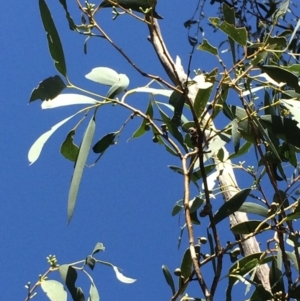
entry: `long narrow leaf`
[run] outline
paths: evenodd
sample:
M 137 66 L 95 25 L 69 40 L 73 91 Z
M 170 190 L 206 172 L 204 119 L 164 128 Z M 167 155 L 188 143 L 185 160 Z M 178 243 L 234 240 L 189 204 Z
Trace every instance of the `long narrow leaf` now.
M 95 131 L 95 121 L 94 116 L 93 116 L 90 121 L 84 134 L 81 146 L 80 147 L 78 157 L 76 161 L 73 175 L 70 187 L 68 201 L 68 223 L 70 222 L 73 214 L 76 202 L 76 200 L 78 193 L 79 187 L 81 180 L 86 161 L 90 150 L 93 138 Z
M 30 163 L 30 165 L 34 163 L 39 157 L 44 145 L 51 136 L 55 131 L 69 120 L 78 114 L 80 112 L 77 112 L 77 113 L 61 121 L 55 125 L 48 131 L 41 135 L 34 143 L 31 147 L 28 153 L 28 159 Z
M 61 73 L 62 75 L 66 77 L 67 72 L 66 67 L 63 49 L 60 39 L 53 20 L 49 9 L 45 1 L 43 0 L 39 0 L 39 4 L 40 12 L 44 28 L 47 34 L 48 44 L 49 49 L 51 56 L 54 61 L 57 71 Z

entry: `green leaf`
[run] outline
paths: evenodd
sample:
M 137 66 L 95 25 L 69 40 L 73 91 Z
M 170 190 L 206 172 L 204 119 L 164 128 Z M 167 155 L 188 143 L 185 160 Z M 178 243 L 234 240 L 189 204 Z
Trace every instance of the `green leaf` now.
M 216 213 L 213 218 L 214 219 L 214 223 L 217 224 L 224 219 L 238 210 L 242 205 L 245 201 L 249 194 L 251 190 L 252 189 L 245 189 L 240 191 L 231 198 L 231 199 L 224 203 Z
M 79 150 L 78 146 L 75 144 L 73 138 L 75 134 L 75 130 L 71 130 L 68 134 L 65 140 L 62 144 L 60 150 L 61 154 L 67 159 L 72 161 L 75 162 L 78 156 Z
M 242 146 L 242 148 L 241 146 L 236 154 L 235 152 L 228 157 L 228 160 L 233 160 L 231 159 L 237 158 L 241 156 L 247 154 L 250 149 L 252 145 L 252 143 L 251 143 L 247 141 L 248 142 L 245 142 Z
M 179 277 L 179 288 L 181 289 L 181 293 L 182 295 L 188 285 L 188 282 L 187 284 L 183 286 L 183 284 L 190 276 L 192 272 L 193 266 L 190 250 L 191 249 L 187 248 L 183 256 L 180 269 L 181 269 L 181 277 Z M 200 252 L 200 250 L 199 246 L 195 246 L 196 252 Z
M 144 119 L 143 120 L 140 126 L 134 133 L 131 138 L 131 139 L 140 137 L 140 136 L 144 135 L 147 131 L 147 129 L 150 129 L 150 126 L 148 124 L 148 120 Z M 151 100 L 148 102 L 148 106 L 146 110 L 145 115 L 150 117 L 152 120 L 153 116 L 153 104 Z
M 243 212 L 247 213 L 256 214 L 266 218 L 267 216 L 268 218 L 268 209 L 261 205 L 255 203 L 249 202 L 244 202 L 240 208 L 238 210 L 239 212 Z
M 39 4 L 40 12 L 44 28 L 46 32 L 48 41 L 48 45 L 51 56 L 54 61 L 57 71 L 61 73 L 65 78 L 67 74 L 67 73 L 64 54 L 61 42 L 57 31 L 50 12 L 45 0 L 39 0 Z
M 105 248 L 103 244 L 99 242 L 95 245 L 95 246 L 91 254 L 93 255 L 99 252 L 100 251 L 105 251 Z
M 271 77 L 274 80 L 279 83 L 281 82 L 286 84 L 291 87 L 298 93 L 300 93 L 300 87 L 298 83 L 298 77 L 293 73 L 283 68 L 277 66 L 265 65 L 260 65 L 262 66 L 258 66 L 261 70 Z
M 77 113 L 61 121 L 55 125 L 48 131 L 41 135 L 34 143 L 31 147 L 28 153 L 28 159 L 31 165 L 32 164 L 39 158 L 39 157 L 44 146 L 44 145 L 47 141 L 52 135 L 56 130 L 68 121 L 75 116 L 81 112 L 77 112 Z
M 266 126 L 270 131 L 281 139 L 297 147 L 300 147 L 300 130 L 298 126 L 297 125 L 298 123 L 294 120 L 274 115 L 262 115 L 264 116 L 260 116 L 259 120 L 261 121 L 262 125 Z
M 267 223 L 262 223 L 262 221 L 258 220 L 250 220 L 252 221 L 248 221 L 242 222 L 231 227 L 231 231 L 236 234 L 248 234 L 252 233 L 256 231 L 259 231 L 270 228 L 270 225 Z M 259 225 L 260 225 L 259 229 L 257 229 Z
M 172 210 L 172 216 L 178 215 L 177 214 L 181 211 L 182 211 L 184 207 L 183 206 L 183 199 L 182 199 L 178 201 L 177 201 L 174 206 Z
M 45 280 L 41 282 L 41 287 L 42 289 L 50 300 L 53 301 L 67 301 L 67 293 L 63 285 L 59 282 L 55 280 Z
M 240 147 L 240 143 L 241 135 L 239 131 L 238 130 L 238 123 L 236 119 L 235 118 L 232 122 L 232 128 L 231 132 L 232 134 L 232 139 L 234 147 L 234 150 L 237 155 L 238 152 Z
M 93 282 L 90 287 L 89 296 L 88 301 L 100 301 L 100 298 L 97 288 Z
M 218 55 L 218 51 L 216 47 L 214 47 L 210 44 L 209 44 L 208 40 L 204 39 L 203 38 L 203 43 L 199 45 L 197 49 L 200 50 L 202 50 L 210 53 L 217 56 Z
M 256 288 L 249 300 L 250 301 L 263 301 L 272 300 L 273 298 L 272 294 L 268 291 L 260 284 L 259 283 L 256 287 Z
M 74 171 L 70 187 L 68 199 L 68 223 L 69 223 L 72 217 L 74 210 L 76 202 L 76 200 L 82 176 L 85 165 L 91 146 L 95 130 L 95 121 L 94 116 L 93 116 L 90 121 L 84 134 L 83 138 L 75 165 Z
M 281 269 L 278 267 L 277 262 L 275 258 L 273 258 L 272 263 L 270 270 L 269 276 L 271 289 L 273 294 L 274 294 L 281 291 L 282 292 L 284 292 L 285 291 L 283 279 L 283 275 Z
M 190 211 L 190 213 L 194 213 L 195 212 L 203 205 L 204 201 L 204 200 L 200 198 L 197 196 L 198 197 L 194 197 L 189 203 Z
M 199 89 L 196 95 L 194 103 L 194 109 L 197 117 L 200 118 L 205 109 L 207 104 L 209 100 L 209 98 L 213 89 L 213 84 L 211 87 L 204 89 Z
M 76 26 L 69 12 L 67 7 L 66 0 L 59 0 L 63 7 L 66 13 L 66 17 L 68 21 L 70 29 L 73 30 L 77 29 L 76 28 Z
M 113 133 L 109 133 L 102 137 L 93 147 L 94 154 L 95 153 L 102 153 L 110 146 L 114 144 L 114 140 L 116 136 L 119 132 L 111 132 Z
M 179 91 L 174 90 L 170 97 L 169 102 L 169 104 L 173 106 L 174 108 L 174 114 L 171 120 L 176 125 L 174 126 L 179 126 L 181 123 L 181 117 L 185 102 L 185 98 L 183 94 L 178 92 Z
M 172 291 L 172 295 L 175 295 L 176 292 L 174 283 L 173 278 L 167 266 L 165 265 L 163 265 L 162 268 L 165 279 L 167 283 L 170 287 Z
M 207 233 L 207 236 L 210 248 L 210 253 L 211 255 L 215 253 L 214 243 L 211 233 L 210 233 L 208 228 L 206 229 Z M 214 270 L 214 274 L 215 276 L 217 271 L 216 258 L 213 258 L 211 262 L 212 262 L 213 272 Z
M 221 21 L 220 18 L 212 17 L 210 17 L 209 20 L 211 23 L 213 25 L 221 30 L 233 40 L 242 46 L 246 46 L 247 44 L 247 31 L 245 27 L 239 28 L 237 28 L 233 25 L 225 21 L 221 23 L 219 22 Z
M 87 256 L 85 260 L 85 264 L 88 265 L 91 270 L 95 270 L 94 269 L 96 263 L 96 259 L 90 255 L 88 256 Z
M 125 90 L 128 86 L 130 82 L 128 77 L 124 74 L 119 74 L 119 78 L 117 82 L 113 85 L 107 93 L 106 97 L 109 98 L 113 99 L 114 98 L 119 94 Z
M 31 102 L 40 99 L 43 101 L 45 100 L 49 100 L 54 98 L 62 92 L 62 90 L 66 88 L 66 86 L 60 76 L 56 75 L 54 77 L 50 77 L 40 82 L 37 88 L 34 88 L 31 94 L 29 102 Z

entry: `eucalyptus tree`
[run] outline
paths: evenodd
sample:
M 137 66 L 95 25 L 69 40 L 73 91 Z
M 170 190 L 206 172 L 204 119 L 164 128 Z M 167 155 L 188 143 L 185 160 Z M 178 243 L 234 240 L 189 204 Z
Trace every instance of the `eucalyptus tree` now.
M 106 95 L 101 95 L 74 85 L 68 73 L 63 49 L 56 26 L 45 0 L 39 0 L 40 13 L 47 36 L 50 53 L 58 73 L 41 81 L 31 94 L 30 101 L 42 100 L 42 107 L 52 108 L 83 103 L 84 108 L 53 126 L 50 130 L 39 137 L 29 150 L 28 159 L 32 164 L 38 159 L 44 145 L 50 136 L 61 126 L 77 115 L 89 120 L 79 147 L 73 142 L 77 130 L 82 124 L 82 119 L 67 135 L 59 151 L 65 158 L 74 162 L 74 169 L 67 202 L 69 223 L 72 218 L 83 173 L 89 152 L 96 154 L 95 163 L 117 142 L 126 124 L 133 118 L 141 119 L 140 125 L 132 134 L 132 138 L 138 138 L 151 132 L 153 142 L 162 145 L 162 150 L 177 158 L 178 165 L 169 167 L 182 176 L 182 195 L 174 205 L 172 216 L 182 214 L 185 221 L 181 232 L 188 233 L 188 244 L 173 277 L 167 266 L 162 267 L 166 282 L 170 287 L 170 300 L 235 300 L 232 286 L 241 282 L 248 295 L 247 300 L 300 300 L 300 276 L 299 233 L 295 230 L 300 211 L 298 182 L 299 178 L 298 155 L 300 146 L 299 111 L 300 88 L 299 83 L 300 66 L 299 19 L 297 12 L 297 3 L 287 0 L 281 2 L 256 0 L 196 1 L 189 3 L 158 3 L 154 0 L 106 0 L 100 3 L 73 1 L 68 5 L 77 5 L 81 14 L 81 24 L 76 24 L 69 11 L 65 0 L 60 0 L 71 30 L 86 37 L 84 48 L 86 53 L 89 40 L 98 38 L 110 44 L 139 75 L 149 79 L 148 85 L 127 90 L 130 78 L 108 67 L 96 66 L 86 75 L 87 79 L 110 87 Z M 150 74 L 135 63 L 135 57 L 131 57 L 106 33 L 98 17 L 103 9 L 112 9 L 114 23 L 127 14 L 136 19 L 138 26 L 147 26 L 149 33 L 148 39 L 152 45 L 158 61 L 165 70 L 166 77 Z M 194 15 L 184 23 L 190 48 L 190 58 L 187 66 L 183 66 L 180 57 L 171 57 L 165 38 L 160 29 L 161 16 L 157 12 L 160 4 L 181 7 L 191 6 L 195 9 Z M 120 128 L 103 136 L 100 140 L 94 141 L 97 114 L 102 108 L 112 104 L 116 107 L 122 107 L 130 112 L 130 118 L 120 121 Z M 59 270 L 73 300 L 83 300 L 84 292 L 76 285 L 77 267 L 71 264 L 57 266 L 55 258 L 49 258 L 50 268 L 46 274 Z M 66 294 L 62 285 L 41 277 L 36 286 L 28 289 L 28 300 L 39 284 L 52 300 L 65 300 Z M 96 263 L 110 265 L 114 269 L 119 280 L 131 284 L 135 279 L 124 277 L 114 265 L 96 259 L 93 255 L 104 248 L 99 242 L 92 253 L 80 263 L 93 269 Z M 201 65 L 201 56 L 204 52 L 209 53 L 215 62 L 215 68 L 207 72 L 191 71 L 192 59 Z M 137 93 L 149 101 L 146 112 L 131 104 L 130 97 Z M 220 222 L 228 218 L 228 238 L 220 237 Z M 249 180 L 247 188 L 240 188 L 235 175 L 247 175 Z M 91 280 L 90 300 L 100 300 L 96 284 Z M 222 274 L 227 278 L 226 297 L 218 290 Z M 262 234 L 268 244 L 260 246 L 257 240 L 257 234 Z M 214 199 L 222 196 L 225 202 L 217 207 Z M 197 295 L 190 295 L 189 290 L 197 285 L 199 289 Z M 208 28 L 213 29 L 215 35 L 205 38 Z M 196 238 L 194 233 L 199 227 L 204 235 Z M 204 253 L 203 248 L 208 241 L 210 253 Z M 84 93 L 67 93 L 70 87 Z M 196 187 L 198 193 L 192 194 L 191 185 Z M 220 126 L 220 119 L 224 123 L 225 118 L 228 124 Z M 163 20 L 171 24 L 177 20 Z M 145 38 L 136 36 L 136 42 Z

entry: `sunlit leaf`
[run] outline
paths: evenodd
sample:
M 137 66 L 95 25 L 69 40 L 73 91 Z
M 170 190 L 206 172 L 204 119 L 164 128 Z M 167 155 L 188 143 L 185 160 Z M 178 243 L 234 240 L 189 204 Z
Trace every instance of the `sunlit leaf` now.
M 82 142 L 79 151 L 78 156 L 76 161 L 69 192 L 68 201 L 68 223 L 69 223 L 72 217 L 74 210 L 76 202 L 76 200 L 82 176 L 85 165 L 91 146 L 95 130 L 95 121 L 94 116 L 93 116 L 90 121 L 84 134 Z
M 235 212 L 240 208 L 247 198 L 251 190 L 252 189 L 245 189 L 240 191 L 222 205 L 219 209 L 214 216 L 214 223 L 217 224 L 224 219 Z
M 88 301 L 100 301 L 100 298 L 97 288 L 93 282 L 90 287 L 89 296 Z
M 89 73 L 84 76 L 88 79 L 98 83 L 110 86 L 112 86 L 117 82 L 119 81 L 119 74 L 114 70 L 110 68 L 106 67 L 95 67 L 97 68 L 93 68 L 90 73 Z
M 150 93 L 154 95 L 160 95 L 168 97 L 170 97 L 173 92 L 172 90 L 160 89 L 145 87 L 139 87 L 137 88 L 132 90 L 132 91 L 137 92 Z
M 91 254 L 93 255 L 99 252 L 100 251 L 105 251 L 105 248 L 103 244 L 99 242 L 95 245 L 95 246 Z
M 72 161 L 75 162 L 77 158 L 79 150 L 78 146 L 75 144 L 73 138 L 75 134 L 75 130 L 71 130 L 68 134 L 65 140 L 62 144 L 60 150 L 61 154 L 67 159 Z
M 51 100 L 42 102 L 42 109 L 50 109 L 65 106 L 76 105 L 80 105 L 84 104 L 87 105 L 89 104 L 94 105 L 100 102 L 90 97 L 78 94 L 73 93 L 69 93 L 67 94 L 61 94 L 57 96 Z
M 42 289 L 50 300 L 53 301 L 67 301 L 67 293 L 63 285 L 59 282 L 55 280 L 45 280 L 40 283 Z
M 54 77 L 50 77 L 40 82 L 37 88 L 34 88 L 34 89 L 31 94 L 29 102 L 35 101 L 36 100 L 41 99 L 42 101 L 47 100 L 46 104 L 49 100 L 53 99 L 62 92 L 62 90 L 67 87 L 66 86 L 60 76 L 56 75 Z
M 75 114 L 61 121 L 55 125 L 48 131 L 41 135 L 34 143 L 31 147 L 28 153 L 28 159 L 31 165 L 32 164 L 39 158 L 39 157 L 44 146 L 44 145 L 54 132 L 60 127 L 72 118 L 78 114 L 78 113 Z
M 116 266 L 112 266 L 112 267 L 115 272 L 117 278 L 120 282 L 128 284 L 132 284 L 132 283 L 136 282 L 136 279 L 130 278 L 125 276 L 120 272 Z
M 163 265 L 162 268 L 165 279 L 167 283 L 170 287 L 172 291 L 172 295 L 175 295 L 176 292 L 174 283 L 173 278 L 167 266 L 165 265 Z
M 70 291 L 71 291 L 75 288 L 75 284 L 77 279 L 77 271 L 71 266 L 67 264 L 65 264 L 60 266 L 59 266 L 58 270 L 63 281 L 69 290 Z
M 47 5 L 45 1 L 43 0 L 39 0 L 39 4 L 40 12 L 44 28 L 46 32 L 48 41 L 48 45 L 51 56 L 54 61 L 57 71 L 61 73 L 62 75 L 66 77 L 67 72 L 66 67 L 63 49 L 62 46 L 59 36 L 52 18 L 51 14 Z

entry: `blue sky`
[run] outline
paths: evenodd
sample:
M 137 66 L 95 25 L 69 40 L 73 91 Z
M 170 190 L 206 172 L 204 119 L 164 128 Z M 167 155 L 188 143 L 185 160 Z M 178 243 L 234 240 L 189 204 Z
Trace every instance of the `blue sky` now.
M 90 253 L 97 242 L 102 242 L 106 248 L 105 252 L 98 255 L 99 259 L 109 261 L 122 268 L 126 276 L 138 279 L 135 284 L 128 285 L 117 282 L 112 270 L 105 266 L 97 266 L 93 274 L 102 300 L 166 300 L 172 297 L 163 277 L 161 266 L 165 263 L 172 271 L 179 266 L 184 249 L 187 245 L 184 238 L 181 249 L 177 250 L 178 238 L 183 219 L 173 218 L 171 212 L 174 203 L 182 198 L 183 186 L 181 177 L 168 169 L 167 165 L 180 163 L 176 158 L 166 154 L 162 146 L 154 144 L 150 133 L 140 139 L 127 142 L 142 120 L 135 118 L 125 129 L 118 145 L 111 147 L 95 167 L 85 169 L 73 219 L 67 227 L 67 196 L 74 165 L 60 156 L 59 149 L 65 137 L 79 119 L 72 120 L 59 130 L 46 144 L 38 161 L 30 167 L 26 155 L 33 142 L 53 125 L 76 111 L 75 107 L 66 107 L 53 110 L 41 110 L 40 100 L 28 105 L 31 90 L 42 80 L 57 73 L 48 51 L 46 38 L 39 14 L 38 1 L 24 1 L 16 0 L 13 4 L 8 1 L 3 2 L 0 17 L 2 46 L 0 50 L 2 65 L 1 144 L 2 166 L 0 173 L 2 179 L 0 208 L 2 229 L 0 233 L 2 266 L 0 274 L 3 300 L 23 300 L 26 296 L 24 285 L 29 281 L 33 284 L 47 268 L 46 255 L 55 254 L 60 264 L 72 262 L 83 259 Z M 110 45 L 101 39 L 91 40 L 88 45 L 88 55 L 83 54 L 84 37 L 70 31 L 61 6 L 58 1 L 48 1 L 53 16 L 64 48 L 69 76 L 73 83 L 105 95 L 106 88 L 89 81 L 84 77 L 93 67 L 106 66 L 128 75 L 131 88 L 147 84 L 149 80 L 140 76 Z M 128 17 L 120 18 L 116 22 L 111 21 L 111 10 L 107 9 L 99 14 L 100 23 L 114 39 L 134 60 L 144 71 L 167 78 L 157 61 L 147 37 L 147 29 Z M 165 17 L 160 24 L 172 57 L 179 55 L 185 67 L 189 57 L 190 47 L 187 40 L 187 32 L 182 23 L 192 16 L 196 0 L 189 5 L 182 5 L 181 1 L 171 6 L 160 0 L 156 10 Z M 130 114 L 122 108 L 107 107 L 100 111 L 97 118 L 97 129 L 95 139 L 118 129 Z M 201 53 L 201 57 L 196 55 L 191 69 L 211 70 L 216 64 L 213 58 Z M 132 97 L 131 104 L 145 110 L 149 96 L 141 95 Z M 76 23 L 80 23 L 80 14 L 75 4 L 69 1 L 69 7 Z M 85 127 L 81 127 L 74 140 L 79 144 Z M 47 300 L 39 289 L 37 300 Z M 212 40 L 217 47 L 220 42 L 217 34 Z M 203 235 L 206 230 L 197 228 L 197 236 Z M 80 277 L 86 291 L 87 281 Z M 89 163 L 97 157 L 90 156 Z M 210 8 L 207 2 L 208 14 Z

